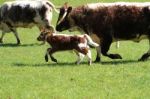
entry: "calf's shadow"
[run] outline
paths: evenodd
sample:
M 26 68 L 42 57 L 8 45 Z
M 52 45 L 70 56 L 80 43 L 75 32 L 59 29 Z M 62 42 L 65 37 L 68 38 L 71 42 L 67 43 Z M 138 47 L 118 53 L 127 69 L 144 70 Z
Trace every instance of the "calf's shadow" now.
M 0 47 L 22 47 L 35 46 L 39 46 L 42 45 L 38 43 L 26 44 L 18 44 L 20 45 L 16 44 L 9 43 L 5 44 L 0 44 Z

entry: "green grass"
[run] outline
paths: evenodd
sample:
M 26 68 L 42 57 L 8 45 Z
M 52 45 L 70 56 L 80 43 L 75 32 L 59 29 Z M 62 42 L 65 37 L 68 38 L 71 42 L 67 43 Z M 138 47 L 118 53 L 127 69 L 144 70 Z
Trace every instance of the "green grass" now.
M 115 53 L 120 53 L 124 59 L 120 60 L 112 60 L 106 57 L 102 56 L 102 63 L 93 63 L 92 66 L 88 66 L 86 60 L 80 65 L 75 65 L 74 63 L 76 60 L 76 55 L 71 52 L 59 52 L 54 55 L 58 60 L 60 64 L 56 64 L 50 61 L 47 64 L 44 60 L 44 56 L 46 49 L 50 46 L 47 44 L 43 45 L 39 45 L 41 42 L 36 41 L 36 38 L 39 34 L 39 30 L 35 27 L 31 29 L 19 29 L 19 34 L 22 44 L 19 46 L 15 46 L 16 40 L 13 34 L 11 33 L 6 34 L 3 45 L 0 45 L 0 99 L 149 99 L 150 95 L 149 93 L 150 91 L 150 60 L 143 62 L 137 62 L 137 59 L 140 58 L 143 53 L 147 51 L 149 47 L 147 40 L 137 43 L 126 41 L 121 42 L 120 48 L 116 49 L 114 43 L 111 47 L 110 52 Z M 89 2 L 98 2 L 99 0 L 53 0 L 51 1 L 56 5 L 62 5 L 66 1 L 68 1 L 70 5 L 76 6 L 82 4 Z M 96 53 L 94 49 L 92 49 L 92 57 L 94 61 Z M 53 24 L 55 25 L 57 17 L 55 13 L 53 19 Z M 100 2 L 114 2 L 115 0 L 110 1 L 108 0 L 103 0 Z M 4 2 L 4 0 L 1 0 L 0 3 Z M 66 31 L 62 33 L 70 33 Z M 141 0 L 140 2 L 145 2 Z

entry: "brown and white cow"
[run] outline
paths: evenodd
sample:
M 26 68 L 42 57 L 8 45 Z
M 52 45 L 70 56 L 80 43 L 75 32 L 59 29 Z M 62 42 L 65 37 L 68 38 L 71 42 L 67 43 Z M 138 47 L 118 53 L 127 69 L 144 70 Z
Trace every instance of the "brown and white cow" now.
M 68 30 L 72 31 L 77 30 L 81 31 L 88 34 L 92 37 L 94 41 L 100 44 L 99 50 L 98 48 L 97 51 L 97 55 L 96 62 L 100 61 L 100 54 L 102 53 L 103 55 L 108 57 L 112 59 L 122 59 L 122 57 L 118 54 L 114 54 L 108 53 L 108 51 L 112 42 L 123 40 L 131 40 L 137 42 L 138 42 L 143 39 L 148 39 L 150 42 L 150 2 L 141 3 L 137 3 L 133 2 L 134 3 L 121 2 L 117 2 L 115 3 L 98 3 L 82 5 L 74 8 L 70 7 L 72 6 L 67 6 L 67 4 L 60 8 L 60 12 L 57 23 L 56 28 L 57 31 L 61 31 Z M 150 55 L 150 49 L 139 59 L 140 60 L 146 60 Z
M 80 64 L 80 63 L 86 54 L 88 58 L 88 62 L 90 66 L 92 62 L 91 53 L 89 46 L 89 45 L 93 47 L 98 47 L 99 45 L 97 43 L 93 42 L 91 38 L 86 34 L 82 35 L 71 35 L 61 34 L 57 34 L 54 30 L 54 28 L 52 28 L 48 30 L 43 30 L 40 35 L 37 39 L 39 41 L 45 41 L 49 43 L 51 47 L 52 48 L 48 48 L 46 53 L 45 56 L 46 63 L 48 60 L 48 55 L 50 55 L 51 60 L 55 62 L 57 62 L 57 60 L 51 55 L 54 53 L 59 51 L 74 50 L 76 53 L 78 57 L 78 59 L 76 63 L 76 64 Z
M 13 32 L 17 40 L 17 44 L 20 44 L 20 40 L 18 36 L 18 34 L 16 30 L 17 27 L 30 28 L 34 26 L 36 26 L 40 28 L 44 28 L 42 27 L 49 28 L 51 26 L 52 16 L 52 12 L 53 8 L 57 13 L 57 11 L 55 7 L 52 3 L 47 0 L 18 0 L 14 1 L 6 2 L 0 6 L 0 30 L 2 30 L 2 35 L 0 39 L 0 43 L 4 42 L 3 41 L 3 38 L 6 32 Z

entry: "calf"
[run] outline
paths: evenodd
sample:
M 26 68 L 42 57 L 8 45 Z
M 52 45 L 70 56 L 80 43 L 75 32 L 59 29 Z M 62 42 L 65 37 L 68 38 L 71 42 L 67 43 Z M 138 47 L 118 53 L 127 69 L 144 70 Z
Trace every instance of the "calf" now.
M 51 46 L 51 48 L 48 48 L 45 56 L 46 63 L 48 60 L 48 54 L 49 54 L 52 61 L 57 62 L 57 60 L 51 55 L 54 53 L 58 51 L 73 50 L 75 51 L 78 56 L 78 59 L 76 63 L 79 64 L 81 62 L 85 55 L 87 55 L 88 59 L 88 62 L 90 66 L 92 62 L 91 56 L 91 52 L 89 48 L 89 45 L 94 47 L 98 47 L 98 44 L 92 41 L 92 40 L 87 34 L 81 35 L 72 35 L 60 34 L 56 34 L 52 29 L 47 31 L 45 30 L 43 30 L 40 35 L 37 39 L 39 41 L 47 41 Z
M 60 32 L 66 30 L 74 31 L 77 30 L 83 32 L 81 33 L 86 33 L 90 35 L 95 42 L 99 43 L 100 46 L 97 49 L 97 57 L 95 61 L 98 62 L 100 61 L 100 54 L 102 53 L 103 55 L 108 57 L 112 59 L 122 59 L 122 58 L 119 54 L 115 54 L 111 53 L 108 52 L 112 42 L 123 40 L 131 40 L 137 42 L 141 41 L 143 39 L 148 39 L 150 42 L 150 2 L 141 3 L 129 2 L 131 3 L 125 2 L 118 2 L 114 3 L 99 3 L 87 4 L 83 5 L 73 8 L 72 7 L 67 5 L 67 4 L 63 5 L 60 9 L 60 13 L 58 19 L 56 27 L 56 30 Z M 150 56 L 150 48 L 149 48 L 148 52 L 147 52 L 141 56 L 140 60 L 144 61 L 145 60 Z
M 4 42 L 3 41 L 3 38 L 6 32 L 13 32 L 17 40 L 17 44 L 20 44 L 20 40 L 18 36 L 17 30 L 16 29 L 17 27 L 30 28 L 34 26 L 36 26 L 40 29 L 44 27 L 47 28 L 51 27 L 52 16 L 52 12 L 53 8 L 57 13 L 57 11 L 55 7 L 52 3 L 47 0 L 21 0 L 19 1 L 15 1 L 5 2 L 5 3 L 1 5 L 0 10 L 0 30 L 2 30 L 2 35 L 0 39 L 0 43 Z

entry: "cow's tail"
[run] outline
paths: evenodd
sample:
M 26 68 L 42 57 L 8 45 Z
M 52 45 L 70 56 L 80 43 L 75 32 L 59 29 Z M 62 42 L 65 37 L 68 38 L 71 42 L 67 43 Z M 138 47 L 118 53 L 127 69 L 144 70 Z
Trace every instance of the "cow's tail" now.
M 50 8 L 51 6 L 53 10 L 57 13 L 59 13 L 59 12 L 56 8 L 54 4 L 48 1 L 45 3 L 50 6 Z
M 100 45 L 96 43 L 91 39 L 91 37 L 86 34 L 84 34 L 84 36 L 87 40 L 88 44 L 89 45 L 93 47 L 98 47 Z
M 143 10 L 144 14 L 146 17 L 147 18 L 150 20 L 150 7 L 148 6 L 146 7 L 144 7 Z

